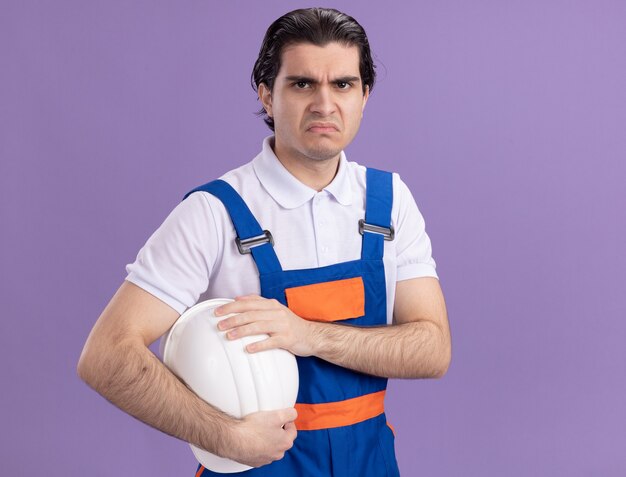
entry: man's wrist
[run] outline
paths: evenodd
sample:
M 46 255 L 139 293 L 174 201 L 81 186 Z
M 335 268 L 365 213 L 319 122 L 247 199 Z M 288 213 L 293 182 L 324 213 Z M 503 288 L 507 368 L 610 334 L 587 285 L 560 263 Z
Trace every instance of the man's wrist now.
M 201 437 L 200 447 L 218 456 L 229 458 L 232 453 L 233 449 L 238 443 L 237 429 L 241 420 L 229 416 L 218 410 L 218 415 L 210 417 L 212 425 L 206 427 L 206 430 Z
M 308 328 L 309 328 L 307 336 L 308 336 L 307 344 L 310 351 L 310 355 L 318 357 L 323 349 L 324 336 L 325 328 L 331 326 L 327 323 L 315 321 L 307 321 Z

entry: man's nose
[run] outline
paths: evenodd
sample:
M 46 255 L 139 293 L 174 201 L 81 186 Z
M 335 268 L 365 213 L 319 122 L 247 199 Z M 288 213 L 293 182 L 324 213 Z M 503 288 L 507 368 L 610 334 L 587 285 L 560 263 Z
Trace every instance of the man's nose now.
M 316 90 L 312 98 L 312 102 L 310 108 L 311 111 L 325 117 L 334 113 L 336 108 L 333 94 L 330 87 L 325 85 L 320 85 Z

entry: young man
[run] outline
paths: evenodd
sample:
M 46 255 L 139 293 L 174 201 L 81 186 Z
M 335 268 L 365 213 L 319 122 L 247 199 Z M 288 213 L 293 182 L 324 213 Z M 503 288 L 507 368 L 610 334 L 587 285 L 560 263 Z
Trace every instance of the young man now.
M 391 432 L 382 409 L 387 377 L 418 378 L 442 377 L 450 364 L 451 348 L 447 316 L 423 220 L 408 189 L 396 175 L 368 169 L 346 160 L 343 150 L 355 137 L 376 76 L 365 31 L 354 19 L 333 9 L 313 9 L 291 11 L 270 25 L 252 75 L 272 136 L 265 139 L 261 153 L 251 162 L 192 192 L 172 213 L 141 250 L 126 279 L 93 328 L 79 362 L 79 375 L 92 387 L 123 410 L 154 427 L 214 453 L 255 467 L 246 476 L 300 475 L 367 476 L 398 475 Z M 249 353 L 281 347 L 297 355 L 301 384 L 295 409 L 255 413 L 237 420 L 204 403 L 173 376 L 147 348 L 168 329 L 188 306 L 212 297 L 237 297 L 236 301 L 221 308 L 221 314 L 238 313 L 218 324 L 232 338 L 267 333 L 270 338 L 247 347 Z M 248 250 L 246 228 L 267 240 Z M 197 476 L 218 475 L 200 466 Z M 263 231 L 270 230 L 274 245 Z

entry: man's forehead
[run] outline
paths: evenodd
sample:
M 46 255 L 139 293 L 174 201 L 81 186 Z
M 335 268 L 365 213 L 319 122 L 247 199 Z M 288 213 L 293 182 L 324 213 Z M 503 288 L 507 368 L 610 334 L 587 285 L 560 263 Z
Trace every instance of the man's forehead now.
M 359 48 L 355 45 L 348 45 L 332 42 L 325 45 L 320 46 L 309 43 L 298 43 L 286 46 L 281 53 L 281 67 L 278 76 L 292 76 L 296 75 L 313 76 L 320 74 L 330 73 L 334 76 L 360 76 L 360 55 Z

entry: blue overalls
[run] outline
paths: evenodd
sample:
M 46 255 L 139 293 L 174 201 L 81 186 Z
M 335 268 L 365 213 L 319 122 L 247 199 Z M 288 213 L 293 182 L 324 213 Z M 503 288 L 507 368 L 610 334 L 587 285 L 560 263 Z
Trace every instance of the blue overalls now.
M 189 192 L 206 191 L 217 197 L 226 207 L 235 228 L 240 253 L 251 253 L 259 272 L 262 297 L 277 299 L 300 317 L 363 327 L 387 325 L 386 287 L 383 260 L 384 240 L 392 240 L 394 232 L 391 223 L 391 211 L 393 199 L 391 173 L 367 169 L 365 218 L 357 223 L 362 237 L 362 250 L 360 259 L 312 269 L 283 270 L 274 250 L 271 233 L 263 230 L 238 193 L 226 182 L 219 180 L 208 183 Z M 247 477 L 288 476 L 310 477 L 399 476 L 394 449 L 394 434 L 386 422 L 383 405 L 387 379 L 350 370 L 312 356 L 297 358 L 300 382 L 296 405 L 298 434 L 293 446 L 282 459 L 265 466 L 238 473 L 228 474 L 215 473 L 199 465 L 196 476 L 201 477 L 230 475 Z

